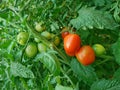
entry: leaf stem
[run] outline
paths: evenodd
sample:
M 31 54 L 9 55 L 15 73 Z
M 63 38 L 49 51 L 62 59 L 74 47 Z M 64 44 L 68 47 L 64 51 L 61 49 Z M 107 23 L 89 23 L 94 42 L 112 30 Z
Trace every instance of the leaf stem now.
M 98 57 L 101 57 L 99 58 L 109 59 L 113 59 L 113 56 L 106 55 L 102 55 Z
M 95 65 L 92 67 L 95 67 L 104 63 L 110 60 L 110 58 L 106 58 L 106 59 Z
M 66 77 L 73 87 L 74 89 L 75 86 L 71 79 L 70 78 L 61 67 L 61 71 L 65 77 Z

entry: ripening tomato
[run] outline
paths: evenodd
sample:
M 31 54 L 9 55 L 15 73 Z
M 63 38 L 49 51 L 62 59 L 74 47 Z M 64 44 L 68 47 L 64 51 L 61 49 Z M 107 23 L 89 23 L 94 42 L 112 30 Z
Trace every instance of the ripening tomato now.
M 63 32 L 62 33 L 61 35 L 62 37 L 63 40 L 68 34 L 69 36 L 69 32 L 67 31 Z
M 57 36 L 55 36 L 54 39 L 54 43 L 57 47 L 60 43 L 60 38 Z
M 67 55 L 71 56 L 75 56 L 75 54 L 80 48 L 81 43 L 81 39 L 80 39 L 79 35 L 75 34 L 71 34 L 67 35 L 64 39 L 64 48 Z
M 95 59 L 95 54 L 93 49 L 91 49 L 93 48 L 88 45 L 81 47 L 77 53 L 76 52 L 76 56 L 79 62 L 84 65 L 89 65 L 93 63 Z

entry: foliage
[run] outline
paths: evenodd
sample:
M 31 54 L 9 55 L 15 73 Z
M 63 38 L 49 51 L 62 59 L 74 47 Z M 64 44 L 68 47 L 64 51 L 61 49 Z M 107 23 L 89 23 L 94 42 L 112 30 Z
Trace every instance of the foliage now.
M 81 8 L 78 12 L 79 16 L 76 18 L 71 20 L 70 22 L 74 27 L 78 29 L 83 28 L 83 29 L 86 28 L 92 29 L 94 27 L 100 29 L 105 29 L 103 28 L 110 29 L 115 29 L 113 28 L 117 27 L 117 25 L 110 14 L 106 12 L 96 10 L 93 8 L 83 8 L 85 7 Z
M 120 86 L 120 75 L 119 77 L 120 69 L 120 47 L 119 49 L 120 43 L 120 0 L 1 0 L 0 3 L 0 90 L 119 90 Z M 75 33 L 80 36 L 82 41 L 82 45 L 89 45 L 100 44 L 104 46 L 106 50 L 106 54 L 96 57 L 95 61 L 92 65 L 84 66 L 79 63 L 75 57 L 70 57 L 65 54 L 62 37 L 61 36 L 61 27 L 66 27 L 64 26 L 75 28 Z M 25 49 L 29 42 L 33 42 L 37 44 L 33 39 L 37 37 L 41 43 L 47 46 L 46 52 L 37 52 L 36 56 L 32 58 L 28 58 L 25 53 Z M 49 39 L 49 40 L 42 36 L 41 33 L 36 31 L 35 28 L 36 23 L 40 22 L 44 22 L 44 26 L 45 31 L 49 32 L 53 38 Z M 27 41 L 24 46 L 17 43 L 17 35 L 21 32 L 28 32 L 29 36 Z M 53 42 L 55 38 L 53 37 L 60 37 L 60 43 L 57 47 Z
M 112 45 L 113 53 L 116 59 L 115 59 L 118 64 L 120 64 L 120 57 L 119 59 L 120 55 L 119 57 L 120 51 L 120 47 L 119 49 L 120 43 L 120 38 L 118 38 L 118 40 Z
M 120 81 L 118 80 L 109 80 L 101 79 L 100 81 L 93 83 L 92 87 L 91 85 L 91 90 L 119 90 L 120 86 Z

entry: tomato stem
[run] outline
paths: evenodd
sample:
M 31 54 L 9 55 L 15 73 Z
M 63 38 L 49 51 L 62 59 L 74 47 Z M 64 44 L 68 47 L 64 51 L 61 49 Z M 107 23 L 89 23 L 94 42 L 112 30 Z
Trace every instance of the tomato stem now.
M 102 55 L 98 57 L 105 59 L 99 63 L 93 66 L 95 67 L 108 61 L 114 59 L 112 56 Z
M 21 62 L 24 55 L 25 50 L 29 42 L 30 36 L 30 35 L 29 33 L 28 39 L 22 51 L 21 60 Z
M 102 55 L 98 57 L 101 57 L 99 58 L 109 59 L 113 59 L 113 56 L 103 55 Z
M 104 60 L 99 63 L 93 66 L 95 67 L 104 63 L 110 60 L 111 59 L 106 59 Z
M 61 61 L 67 64 L 69 66 L 70 66 L 67 60 L 67 58 L 58 48 L 54 45 L 55 50 L 59 53 L 60 57 L 63 57 L 61 58 L 67 62 Z
M 62 68 L 60 69 L 64 76 L 66 77 L 73 87 L 75 87 L 74 83 L 72 81 L 69 76 L 65 73 L 65 72 Z

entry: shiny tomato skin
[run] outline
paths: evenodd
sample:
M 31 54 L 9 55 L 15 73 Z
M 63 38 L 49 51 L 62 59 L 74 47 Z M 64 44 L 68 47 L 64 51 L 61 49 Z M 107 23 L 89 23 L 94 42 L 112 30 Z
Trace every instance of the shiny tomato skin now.
M 63 40 L 68 34 L 69 36 L 69 32 L 67 31 L 63 32 L 62 33 L 61 35 L 62 37 Z
M 75 54 L 80 48 L 81 44 L 81 40 L 79 36 L 80 35 L 74 34 L 71 34 L 67 35 L 64 39 L 64 49 L 67 55 L 71 56 L 75 56 Z
M 95 55 L 94 51 L 91 46 L 87 45 L 86 46 L 82 46 L 78 52 L 76 53 L 76 57 L 80 63 L 84 65 L 88 65 L 92 64 L 95 60 Z

